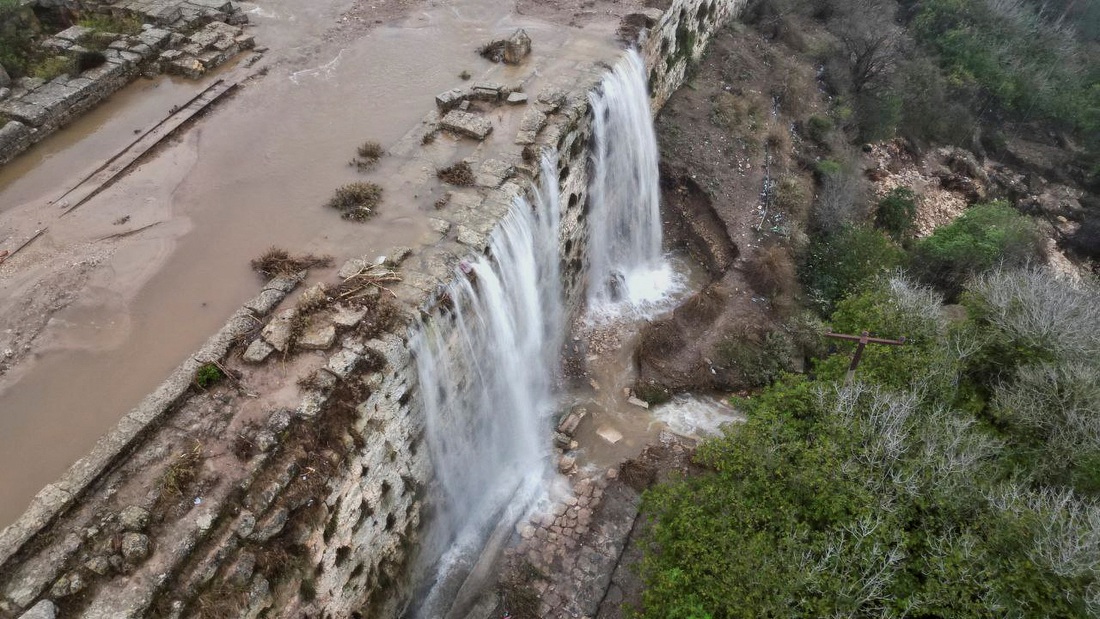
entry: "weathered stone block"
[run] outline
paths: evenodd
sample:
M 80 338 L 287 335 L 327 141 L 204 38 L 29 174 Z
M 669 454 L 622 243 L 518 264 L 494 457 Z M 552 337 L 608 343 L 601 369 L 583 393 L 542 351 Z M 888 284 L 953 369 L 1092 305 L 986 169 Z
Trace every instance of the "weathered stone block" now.
M 298 339 L 296 345 L 301 348 L 307 350 L 325 350 L 331 347 L 335 340 L 335 327 L 330 323 L 318 322 L 307 327 Z
M 480 82 L 474 84 L 471 89 L 471 94 L 474 99 L 486 101 L 496 101 L 501 97 L 502 87 L 500 84 L 493 82 Z
M 436 104 L 442 112 L 446 112 L 458 106 L 461 102 L 465 100 L 466 92 L 461 89 L 452 89 L 439 94 L 435 98 Z
M 141 32 L 138 36 L 139 40 L 144 44 L 158 51 L 162 50 L 169 44 L 172 32 L 157 28 L 151 28 Z
M 521 120 L 519 128 L 521 132 L 530 132 L 536 134 L 546 125 L 547 115 L 537 109 L 532 108 L 527 110 Z
M 50 110 L 40 105 L 27 102 L 22 98 L 19 99 L 10 99 L 0 104 L 0 113 L 8 117 L 31 127 L 39 127 L 45 124 L 51 115 Z
M 353 371 L 360 361 L 361 357 L 350 350 L 342 349 L 329 358 L 327 369 L 340 378 L 345 378 Z
M 356 326 L 365 317 L 367 309 L 363 308 L 346 307 L 339 304 L 333 317 L 333 323 L 338 326 L 346 328 L 350 328 Z
M 558 432 L 571 437 L 576 431 L 581 421 L 587 413 L 586 409 L 582 408 L 578 408 L 571 412 L 563 418 L 558 427 Z
M 506 180 L 514 174 L 515 170 L 514 166 L 505 162 L 493 159 L 489 159 L 482 162 L 479 166 L 475 174 L 475 183 L 478 185 L 491 188 L 497 188 Z
M 150 514 L 147 510 L 137 506 L 128 506 L 120 512 L 118 519 L 120 525 L 125 531 L 139 532 L 145 529 L 149 522 Z
M 506 103 L 513 105 L 517 105 L 526 104 L 528 100 L 528 96 L 524 93 L 520 92 L 512 92 L 507 96 Z
M 47 599 L 43 599 L 36 604 L 20 616 L 20 619 L 55 619 L 57 615 L 57 607 L 53 602 Z
M 466 226 L 458 226 L 457 240 L 464 245 L 475 249 L 480 250 L 487 246 L 488 236 Z
M 273 289 L 266 289 L 249 301 L 245 303 L 244 307 L 248 308 L 260 316 L 264 316 L 271 312 L 282 300 L 286 294 L 281 291 Z
M 538 103 L 548 106 L 551 111 L 555 111 L 563 105 L 566 101 L 566 96 L 564 91 L 556 88 L 550 88 L 540 93 L 537 98 Z
M 121 542 L 121 553 L 126 560 L 132 562 L 137 562 L 142 560 L 148 556 L 150 552 L 150 540 L 146 535 L 132 532 L 128 532 L 123 534 Z
M 152 47 L 146 44 L 138 44 L 131 47 L 128 51 L 137 55 L 144 59 L 152 57 L 156 53 Z
M 55 35 L 56 38 L 70 41 L 76 43 L 81 43 L 88 38 L 94 33 L 93 29 L 77 25 L 74 25 L 60 32 Z
M 167 72 L 184 76 L 193 79 L 197 79 L 205 73 L 205 68 L 201 62 L 196 58 L 192 57 L 183 57 L 176 60 L 169 62 L 166 67 Z
M 41 78 L 31 77 L 25 77 L 20 80 L 20 87 L 28 92 L 32 92 L 47 82 Z
M 471 113 L 453 110 L 446 114 L 441 121 L 441 127 L 454 133 L 483 141 L 493 130 L 492 123 L 486 118 Z
M 292 336 L 293 326 L 292 324 L 296 314 L 296 310 L 288 309 L 278 314 L 265 326 L 261 332 L 261 336 L 279 352 L 286 352 Z
M 26 124 L 13 120 L 8 122 L 2 127 L 0 127 L 0 162 L 6 161 L 19 152 L 26 148 L 31 142 L 32 131 Z
M 275 351 L 275 348 L 261 338 L 256 338 L 247 348 L 242 357 L 245 362 L 257 364 L 263 362 L 271 353 Z
M 225 13 L 233 12 L 234 8 L 232 4 L 229 0 L 187 0 L 187 3 L 202 8 L 209 9 L 220 12 Z

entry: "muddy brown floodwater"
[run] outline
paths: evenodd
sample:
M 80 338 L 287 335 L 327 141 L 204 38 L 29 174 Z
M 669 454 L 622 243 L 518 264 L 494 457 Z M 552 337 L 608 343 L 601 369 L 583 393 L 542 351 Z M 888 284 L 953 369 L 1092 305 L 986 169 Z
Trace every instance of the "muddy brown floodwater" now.
M 255 25 L 256 44 L 272 48 L 257 67 L 268 67 L 266 76 L 246 82 L 240 90 L 113 185 L 63 219 L 57 217 L 58 206 L 48 203 L 176 106 L 200 92 L 205 84 L 171 79 L 141 80 L 0 171 L 0 241 L 25 237 L 47 224 L 49 233 L 0 268 L 0 355 L 10 346 L 13 353 L 0 373 L 0 528 L 16 519 L 39 488 L 54 480 L 257 291 L 260 283 L 247 262 L 271 246 L 335 256 L 337 267 L 346 257 L 381 254 L 394 246 L 413 245 L 424 236 L 434 197 L 422 194 L 436 167 L 470 150 L 460 143 L 436 147 L 424 161 L 386 156 L 378 168 L 363 176 L 347 165 L 358 144 L 371 139 L 390 146 L 416 126 L 433 105 L 434 94 L 458 85 L 461 71 L 507 83 L 530 77 L 533 67 L 512 68 L 489 64 L 474 53 L 479 45 L 523 25 L 532 36 L 537 56 L 570 63 L 597 55 L 610 60 L 615 52 L 607 32 L 571 30 L 519 17 L 494 0 L 462 0 L 444 4 L 380 3 L 379 15 L 386 18 L 398 8 L 410 10 L 398 21 L 373 26 L 370 6 L 333 0 L 327 4 L 274 0 L 244 7 Z M 365 178 L 383 184 L 386 198 L 377 217 L 364 226 L 345 222 L 322 206 L 338 185 Z M 106 236 L 156 225 L 118 240 Z

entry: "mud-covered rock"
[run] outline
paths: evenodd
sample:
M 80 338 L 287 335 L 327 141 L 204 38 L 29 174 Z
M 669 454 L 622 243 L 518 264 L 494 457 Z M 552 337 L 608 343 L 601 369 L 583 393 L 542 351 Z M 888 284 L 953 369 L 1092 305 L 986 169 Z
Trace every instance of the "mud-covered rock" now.
M 121 511 L 118 518 L 119 524 L 125 531 L 138 532 L 143 531 L 149 523 L 150 513 L 146 510 L 137 506 L 128 506 Z
M 150 554 L 151 546 L 149 537 L 140 533 L 128 532 L 122 535 L 121 548 L 121 552 L 124 559 L 133 563 L 139 562 L 144 559 Z

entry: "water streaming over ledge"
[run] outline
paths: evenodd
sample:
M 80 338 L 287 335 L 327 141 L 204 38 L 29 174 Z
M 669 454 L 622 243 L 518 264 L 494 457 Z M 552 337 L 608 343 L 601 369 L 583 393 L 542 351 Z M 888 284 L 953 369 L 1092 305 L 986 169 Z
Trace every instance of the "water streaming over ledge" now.
M 515 523 L 546 497 L 553 474 L 550 444 L 551 418 L 558 405 L 554 387 L 566 325 L 559 244 L 561 219 L 556 159 L 545 156 L 541 162 L 541 186 L 533 189 L 531 202 L 520 196 L 491 236 L 487 255 L 462 264 L 445 293 L 450 310 L 427 321 L 412 338 L 426 423 L 427 441 L 442 496 L 420 555 L 421 570 L 432 573 L 421 587 L 413 617 L 462 617 L 463 601 L 478 582 Z M 678 280 L 662 253 L 656 140 L 642 58 L 632 50 L 590 97 L 594 128 L 588 245 L 590 272 L 589 305 L 607 308 L 612 314 L 664 300 Z
M 546 156 L 542 162 L 543 186 L 533 192 L 534 204 L 521 196 L 491 236 L 489 255 L 463 264 L 446 292 L 453 308 L 448 317 L 437 316 L 412 340 L 419 376 L 426 420 L 428 444 L 443 497 L 429 544 L 446 546 L 439 561 L 437 580 L 421 606 L 419 616 L 442 616 L 441 609 L 454 597 L 494 528 L 515 524 L 545 492 L 551 475 L 549 429 L 556 402 L 552 391 L 564 329 L 564 305 L 558 245 L 560 217 L 556 161 Z
M 618 314 L 630 308 L 639 308 L 659 302 L 677 285 L 677 278 L 662 253 L 662 234 L 659 204 L 658 150 L 651 112 L 643 59 L 632 49 L 589 97 L 593 115 L 593 150 L 591 154 L 589 270 L 588 306 L 596 313 Z

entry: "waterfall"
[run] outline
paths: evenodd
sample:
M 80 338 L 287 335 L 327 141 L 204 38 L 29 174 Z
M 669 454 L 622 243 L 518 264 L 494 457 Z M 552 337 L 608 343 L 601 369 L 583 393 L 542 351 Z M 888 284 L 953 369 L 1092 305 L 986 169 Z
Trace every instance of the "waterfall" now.
M 412 339 L 426 421 L 426 436 L 436 474 L 443 495 L 432 525 L 431 546 L 426 552 L 439 558 L 434 582 L 416 614 L 423 616 L 444 616 L 495 528 L 510 527 L 544 494 L 551 475 L 549 429 L 555 403 L 552 388 L 565 329 L 559 246 L 560 210 L 556 160 L 546 157 L 541 161 L 543 186 L 534 191 L 534 204 L 520 196 L 490 238 L 488 255 L 462 264 L 446 291 L 451 309 L 448 316 L 434 315 Z
M 590 215 L 588 304 L 593 309 L 641 305 L 662 299 L 673 285 L 671 269 L 663 258 L 659 197 L 658 152 L 647 87 L 644 62 L 636 51 L 631 50 L 589 97 L 593 115 L 593 146 L 589 197 Z

